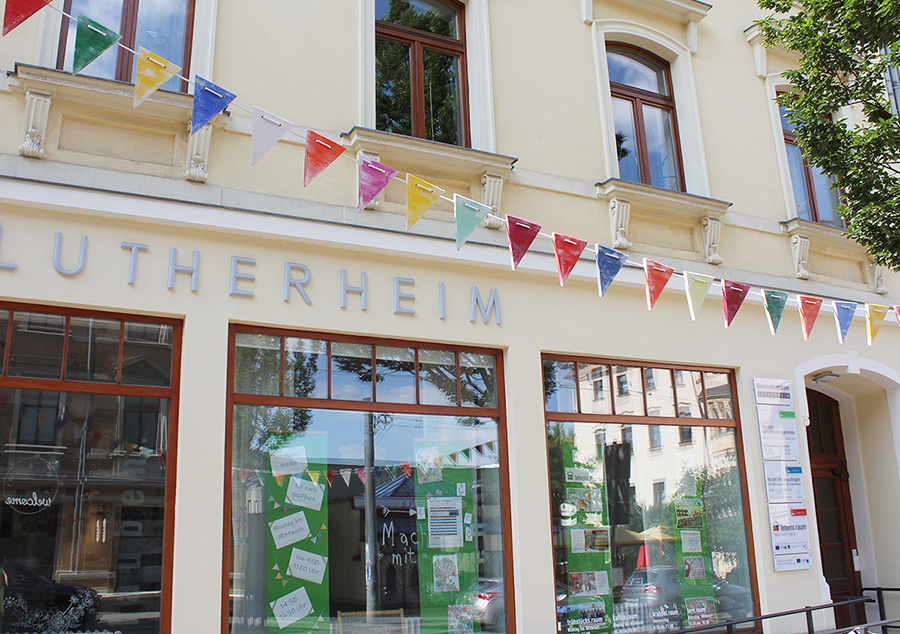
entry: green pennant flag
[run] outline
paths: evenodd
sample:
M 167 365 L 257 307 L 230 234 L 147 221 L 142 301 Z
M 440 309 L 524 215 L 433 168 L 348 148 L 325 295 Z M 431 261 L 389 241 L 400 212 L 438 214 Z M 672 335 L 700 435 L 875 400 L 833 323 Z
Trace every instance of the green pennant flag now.
M 73 74 L 77 74 L 121 39 L 121 35 L 80 14 L 77 23 L 73 62 Z
M 765 289 L 763 293 L 763 302 L 765 307 L 767 320 L 772 334 L 776 334 L 788 297 L 788 293 L 783 291 L 769 290 Z

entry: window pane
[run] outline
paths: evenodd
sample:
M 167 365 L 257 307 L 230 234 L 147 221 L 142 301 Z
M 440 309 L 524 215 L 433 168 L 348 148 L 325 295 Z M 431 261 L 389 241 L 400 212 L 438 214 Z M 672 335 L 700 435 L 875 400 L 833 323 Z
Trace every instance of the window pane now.
M 63 66 L 63 70 L 72 72 L 78 14 L 83 14 L 91 19 L 116 32 L 121 32 L 123 0 L 72 0 L 71 8 L 69 12 L 76 20 L 68 20 L 68 26 Z M 110 79 L 115 79 L 117 58 L 119 47 L 113 46 L 101 55 L 83 70 L 81 74 L 89 76 Z
M 615 415 L 645 416 L 642 388 L 641 367 L 613 366 L 615 390 Z
M 675 370 L 677 405 L 677 416 L 683 418 L 704 418 L 704 403 L 702 397 L 703 389 L 700 372 Z
M 647 58 L 627 51 L 617 50 L 607 50 L 607 56 L 610 81 L 616 83 L 663 95 L 668 95 L 664 67 Z
M 64 315 L 14 311 L 10 345 L 8 376 L 61 379 L 63 357 L 65 324 L 66 319 Z
M 801 153 L 799 147 L 790 143 L 786 143 L 786 148 L 792 187 L 796 208 L 797 217 L 806 220 L 812 220 L 812 216 L 806 180 L 806 173 Z
M 408 136 L 412 134 L 411 77 L 409 45 L 377 37 L 375 66 L 376 76 L 375 88 L 376 110 L 376 129 Z
M 429 350 L 419 349 L 419 357 L 420 403 L 424 405 L 459 405 L 456 353 L 452 351 L 440 350 Z
M 462 143 L 461 118 L 461 97 L 459 77 L 459 60 L 458 56 L 425 49 L 423 53 L 424 71 L 425 135 L 425 139 L 456 145 Z
M 676 191 L 680 190 L 677 168 L 677 159 L 675 148 L 671 112 L 644 104 L 643 109 L 645 139 L 650 167 L 650 185 Z
M 456 10 L 439 0 L 375 0 L 375 15 L 377 20 L 412 28 L 454 39 L 458 39 Z
M 281 372 L 281 338 L 277 336 L 245 333 L 237 333 L 236 337 L 235 360 L 235 392 L 250 394 L 279 395 L 279 387 Z
M 461 379 L 460 383 L 461 405 L 465 406 L 488 407 L 497 407 L 495 365 L 495 355 L 459 352 Z
M 174 330 L 172 325 L 166 324 L 139 322 L 125 322 L 121 379 L 123 384 L 169 387 L 171 383 L 171 370 L 172 366 Z
M 600 364 L 578 363 L 581 413 L 602 414 L 612 414 L 611 384 L 609 378 L 609 366 Z
M 371 401 L 373 396 L 372 377 L 373 372 L 372 359 L 372 345 L 368 344 L 341 342 L 332 342 L 331 398 L 340 400 Z
M 284 391 L 286 396 L 290 396 L 306 398 L 328 398 L 328 373 L 327 342 L 319 340 L 285 337 Z
M 721 419 L 734 420 L 734 415 L 731 394 L 730 374 L 724 373 L 720 373 L 704 372 L 704 380 L 706 391 L 706 399 L 708 418 L 713 419 Z
M 572 362 L 544 360 L 543 370 L 545 409 L 552 412 L 576 412 L 576 395 L 575 390 L 576 364 Z
M 184 67 L 184 49 L 187 2 L 183 0 L 140 0 L 137 21 L 135 51 L 139 47 L 143 47 L 180 66 Z M 182 80 L 174 77 L 163 85 L 161 90 L 180 92 Z M 135 58 L 132 70 L 132 77 L 135 76 L 137 61 Z
M 376 400 L 380 402 L 403 403 L 416 404 L 415 350 L 410 348 L 383 346 L 378 345 L 376 349 Z
M 627 181 L 641 183 L 640 162 L 637 147 L 636 130 L 634 120 L 634 109 L 633 102 L 613 97 L 613 113 L 615 129 L 619 170 L 621 179 Z
M 672 383 L 672 371 L 667 369 L 644 368 L 647 409 L 647 416 L 653 416 L 672 417 L 676 416 L 674 393 Z
M 70 318 L 66 374 L 66 380 L 108 382 L 116 382 L 121 325 L 121 321 L 74 316 Z
M 835 179 L 825 175 L 818 167 L 810 165 L 809 168 L 812 178 L 815 194 L 817 218 L 818 222 L 832 225 L 838 228 L 843 228 L 843 220 L 835 214 L 834 210 L 840 203 L 838 190 L 830 188 Z
M 621 436 L 620 425 L 605 425 L 602 461 L 598 441 L 598 426 L 593 423 L 562 423 L 550 421 L 547 425 L 558 625 L 559 632 L 573 632 L 570 622 L 586 618 L 596 619 L 597 631 L 648 634 L 662 630 L 692 627 L 708 618 L 714 623 L 751 616 L 753 608 L 743 502 L 734 431 L 699 427 L 689 428 L 693 444 L 680 444 L 683 435 L 678 426 L 658 426 L 658 450 L 648 451 L 657 432 L 650 425 L 633 434 L 639 444 L 633 453 L 607 441 Z M 710 612 L 703 604 L 715 604 Z
M 789 119 L 787 115 L 787 110 L 785 106 L 779 106 L 779 111 L 782 125 L 782 129 L 788 132 L 794 132 L 795 126 Z

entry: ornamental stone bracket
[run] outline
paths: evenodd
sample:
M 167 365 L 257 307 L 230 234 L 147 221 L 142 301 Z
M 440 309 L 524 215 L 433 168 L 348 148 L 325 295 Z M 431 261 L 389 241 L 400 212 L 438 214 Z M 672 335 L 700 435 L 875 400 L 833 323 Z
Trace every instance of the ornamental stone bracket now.
M 810 276 L 808 268 L 809 240 L 806 236 L 794 235 L 791 238 L 791 245 L 794 264 L 795 274 L 798 279 L 808 280 Z
M 721 265 L 724 259 L 718 254 L 721 225 L 721 219 L 708 216 L 701 220 L 703 231 L 705 251 L 707 262 L 712 265 Z
M 23 132 L 23 140 L 18 149 L 19 155 L 29 158 L 41 159 L 45 156 L 43 146 L 47 130 L 48 117 L 52 99 L 51 95 L 30 90 L 26 92 Z
M 877 264 L 873 264 L 873 276 L 874 292 L 880 295 L 888 295 L 890 291 L 884 284 L 884 280 L 886 272 L 886 266 Z
M 208 174 L 206 171 L 209 158 L 210 143 L 212 128 L 212 123 L 208 123 L 195 133 L 189 137 L 187 152 L 187 167 L 183 178 L 188 181 L 202 184 L 207 182 Z
M 504 178 L 500 175 L 492 174 L 486 172 L 481 175 L 482 191 L 482 204 L 491 207 L 491 212 L 484 218 L 483 225 L 486 229 L 499 230 L 505 226 L 505 224 L 498 215 L 501 201 Z
M 628 201 L 612 197 L 609 201 L 611 232 L 613 239 L 612 249 L 627 250 L 631 248 L 632 243 L 627 239 L 630 219 L 630 213 L 631 205 Z

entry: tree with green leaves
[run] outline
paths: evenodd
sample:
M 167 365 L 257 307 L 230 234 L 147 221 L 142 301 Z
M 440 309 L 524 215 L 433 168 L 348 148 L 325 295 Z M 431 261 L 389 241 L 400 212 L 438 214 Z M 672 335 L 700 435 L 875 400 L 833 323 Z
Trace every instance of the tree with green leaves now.
M 798 68 L 783 73 L 796 90 L 777 97 L 795 128 L 797 141 L 807 160 L 835 178 L 843 203 L 836 211 L 846 220 L 847 235 L 865 247 L 874 262 L 900 272 L 900 119 L 891 109 L 885 82 L 886 70 L 900 65 L 900 0 L 759 0 L 759 6 L 775 13 L 757 22 L 768 46 L 780 45 L 801 55 Z M 864 124 L 852 125 L 837 115 L 840 109 L 848 106 L 860 108 L 865 118 Z

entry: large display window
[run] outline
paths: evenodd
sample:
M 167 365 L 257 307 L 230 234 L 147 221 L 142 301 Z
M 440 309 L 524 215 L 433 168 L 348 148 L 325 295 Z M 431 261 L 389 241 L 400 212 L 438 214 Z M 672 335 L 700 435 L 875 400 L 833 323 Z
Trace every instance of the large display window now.
M 172 508 L 174 493 L 175 414 L 177 406 L 181 322 L 102 313 L 0 304 L 0 593 L 0 633 L 108 630 L 129 634 L 167 632 L 171 566 Z
M 507 492 L 501 355 L 487 350 L 234 326 L 231 333 L 232 385 L 227 483 L 230 537 L 227 541 L 227 630 L 236 634 L 335 632 L 472 633 L 482 631 L 505 632 L 512 601 L 503 527 L 509 521 L 502 501 Z
M 745 510 L 746 486 L 741 474 L 743 462 L 732 371 L 627 362 L 545 356 L 543 360 L 558 628 L 560 633 L 650 633 L 712 624 L 752 616 L 757 605 L 748 518 Z

